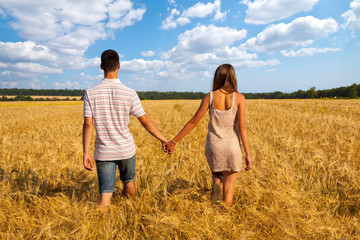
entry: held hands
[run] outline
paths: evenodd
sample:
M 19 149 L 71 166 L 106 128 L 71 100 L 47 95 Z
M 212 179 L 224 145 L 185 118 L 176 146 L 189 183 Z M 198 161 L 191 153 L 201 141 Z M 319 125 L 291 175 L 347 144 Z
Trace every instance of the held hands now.
M 171 156 L 174 152 L 176 147 L 176 143 L 175 143 L 172 141 L 166 141 L 168 142 L 162 143 L 162 150 L 166 153 L 167 153 Z

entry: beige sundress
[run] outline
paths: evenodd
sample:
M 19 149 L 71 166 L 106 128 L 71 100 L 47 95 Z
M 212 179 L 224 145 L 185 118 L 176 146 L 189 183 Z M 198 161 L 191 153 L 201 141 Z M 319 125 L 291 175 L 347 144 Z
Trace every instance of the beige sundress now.
M 237 124 L 237 119 L 236 117 L 238 109 L 236 105 L 236 94 L 234 91 L 233 96 L 232 105 L 230 109 L 222 111 L 216 109 L 213 103 L 213 92 L 210 92 L 209 120 L 208 129 L 208 133 L 206 138 L 205 153 L 208 163 L 212 172 L 234 171 L 237 172 L 241 170 L 242 154 L 239 134 Z

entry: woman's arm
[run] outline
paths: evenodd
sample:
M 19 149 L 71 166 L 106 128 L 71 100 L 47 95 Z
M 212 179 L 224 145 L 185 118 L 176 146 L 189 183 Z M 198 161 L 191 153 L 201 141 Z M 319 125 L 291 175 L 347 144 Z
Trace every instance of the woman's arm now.
M 210 93 L 208 93 L 203 99 L 197 111 L 194 115 L 185 125 L 181 131 L 177 134 L 175 138 L 172 139 L 172 141 L 167 143 L 167 149 L 172 153 L 175 148 L 175 144 L 179 142 L 182 139 L 195 128 L 203 116 L 207 111 L 209 107 L 210 99 Z
M 239 104 L 237 116 L 238 124 L 238 128 L 243 146 L 245 151 L 246 156 L 245 158 L 246 162 L 246 166 L 245 170 L 250 170 L 252 166 L 252 164 L 250 156 L 249 145 L 248 140 L 248 136 L 245 119 L 245 98 L 242 94 L 238 94 L 237 96 L 239 99 Z

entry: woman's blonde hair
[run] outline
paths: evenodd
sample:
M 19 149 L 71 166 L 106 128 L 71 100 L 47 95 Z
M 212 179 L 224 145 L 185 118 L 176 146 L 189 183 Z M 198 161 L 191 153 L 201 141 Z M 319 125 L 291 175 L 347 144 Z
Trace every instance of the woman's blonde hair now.
M 237 80 L 235 71 L 232 65 L 228 64 L 221 64 L 216 70 L 214 75 L 213 84 L 213 88 L 212 90 L 214 91 L 221 88 L 228 92 L 237 92 Z

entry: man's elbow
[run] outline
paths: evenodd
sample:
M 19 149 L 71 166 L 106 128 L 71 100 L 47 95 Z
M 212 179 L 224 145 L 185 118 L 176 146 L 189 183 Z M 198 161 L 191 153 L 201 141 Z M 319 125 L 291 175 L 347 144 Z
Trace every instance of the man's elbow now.
M 83 131 L 88 130 L 93 128 L 93 124 L 88 123 L 84 123 L 83 126 L 83 130 L 85 130 Z

